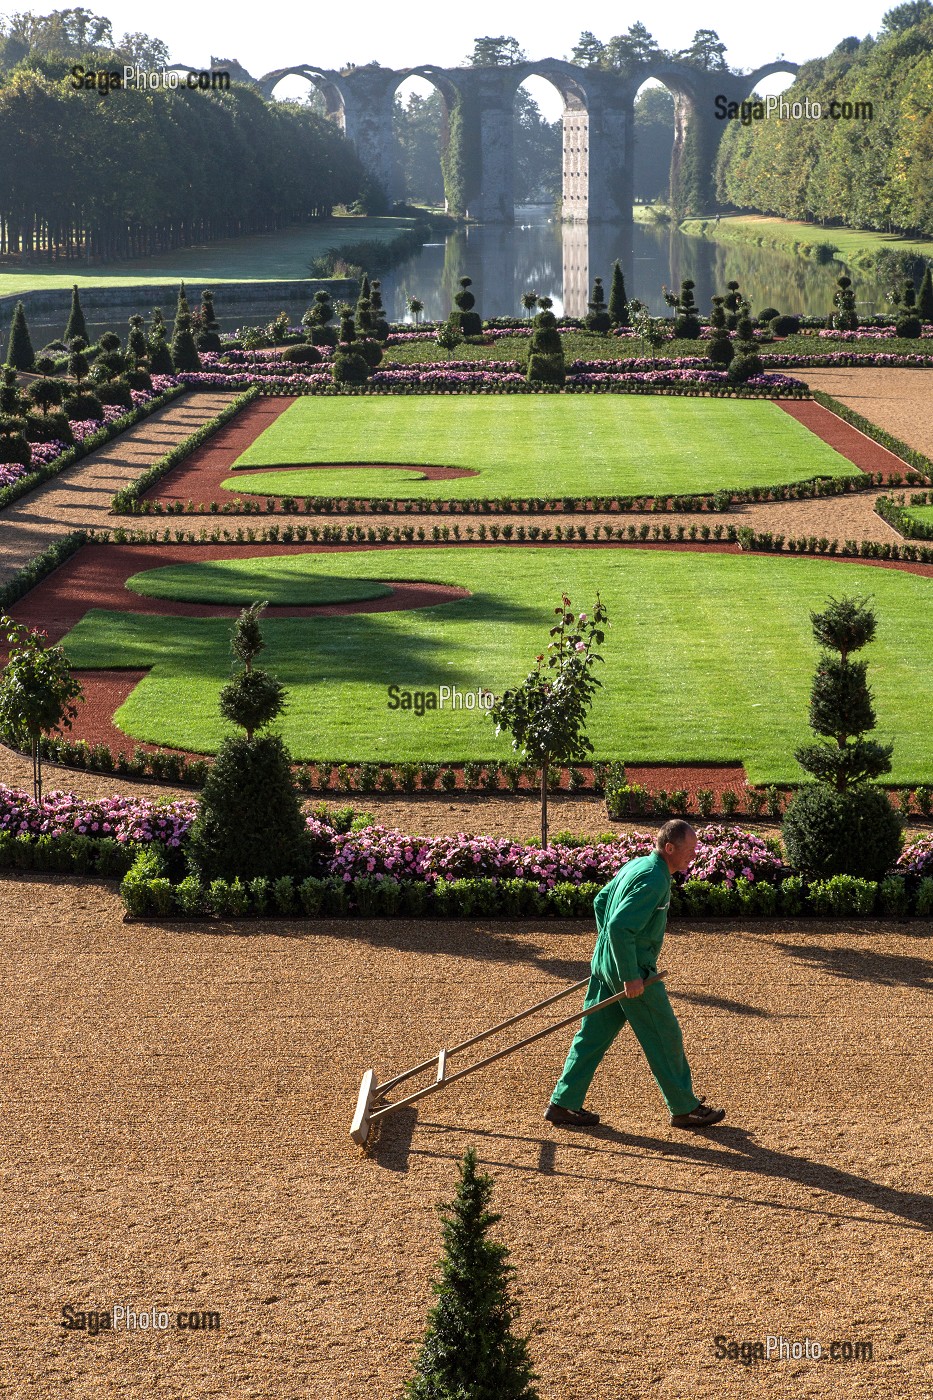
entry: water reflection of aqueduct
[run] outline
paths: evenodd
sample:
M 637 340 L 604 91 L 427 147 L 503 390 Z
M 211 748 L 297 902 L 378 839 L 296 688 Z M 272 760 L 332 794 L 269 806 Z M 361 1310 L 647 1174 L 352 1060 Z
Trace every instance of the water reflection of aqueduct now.
M 513 109 L 517 88 L 530 77 L 546 78 L 559 93 L 563 104 L 563 218 L 575 222 L 626 222 L 631 219 L 634 148 L 634 103 L 639 90 L 649 78 L 663 83 L 673 95 L 675 106 L 675 138 L 671 173 L 672 189 L 681 191 L 691 206 L 706 211 L 713 207 L 712 170 L 724 123 L 715 116 L 714 98 L 719 94 L 740 102 L 766 77 L 777 72 L 797 73 L 797 65 L 780 59 L 746 74 L 706 71 L 666 59 L 646 63 L 626 74 L 581 67 L 562 60 L 547 59 L 504 66 L 439 68 L 431 65 L 399 70 L 370 65 L 341 72 L 300 64 L 272 71 L 259 80 L 259 87 L 268 98 L 283 79 L 294 74 L 305 79 L 323 94 L 328 114 L 354 143 L 363 162 L 394 201 L 404 198 L 393 124 L 393 107 L 397 90 L 408 78 L 422 78 L 438 90 L 445 108 L 444 153 L 445 188 L 450 211 L 486 223 L 510 223 L 513 218 Z M 684 154 L 690 151 L 689 181 L 684 172 Z

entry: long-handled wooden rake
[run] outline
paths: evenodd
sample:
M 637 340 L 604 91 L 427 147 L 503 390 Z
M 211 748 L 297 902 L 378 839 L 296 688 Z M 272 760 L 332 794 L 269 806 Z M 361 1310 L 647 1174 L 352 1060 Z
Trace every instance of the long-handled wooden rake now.
M 574 1022 L 625 998 L 626 992 L 622 991 L 580 1012 L 576 1012 L 453 1073 L 448 1073 L 448 1062 L 451 1057 L 542 1010 L 563 998 L 586 987 L 589 981 L 587 977 L 517 1014 L 481 1032 L 453 1047 L 442 1049 L 424 1061 L 380 1084 L 373 1068 L 363 1074 L 350 1134 L 354 1141 L 361 1146 L 366 1143 L 372 1124 L 398 1109 L 416 1102 Z M 434 1065 L 438 1067 L 433 1082 L 400 1099 L 387 1102 L 385 1095 L 395 1087 Z M 666 973 L 662 971 L 643 979 L 645 986 L 662 979 Z

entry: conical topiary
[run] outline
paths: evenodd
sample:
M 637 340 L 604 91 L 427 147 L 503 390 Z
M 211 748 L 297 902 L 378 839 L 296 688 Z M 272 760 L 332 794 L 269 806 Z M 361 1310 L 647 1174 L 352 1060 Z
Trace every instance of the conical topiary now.
M 265 603 L 256 603 L 241 612 L 232 632 L 231 649 L 243 667 L 220 692 L 221 714 L 247 732 L 224 740 L 202 791 L 197 817 L 190 831 L 187 853 L 191 868 L 202 880 L 306 875 L 312 863 L 312 848 L 292 776 L 288 752 L 280 736 L 255 732 L 267 727 L 285 709 L 285 691 L 276 678 L 252 664 L 265 645 L 258 622 Z
M 213 299 L 214 295 L 211 290 L 203 289 L 201 296 L 200 326 L 196 341 L 198 350 L 209 352 L 219 352 L 221 348 L 221 342 L 219 332 L 219 324 L 216 318 Z
M 389 324 L 386 318 L 381 293 L 381 281 L 373 280 L 371 284 L 370 298 L 373 321 L 373 329 L 372 333 L 379 341 L 384 343 L 389 337 Z
M 824 612 L 811 614 L 814 635 L 822 650 L 810 693 L 809 724 L 819 740 L 796 749 L 795 759 L 816 782 L 802 786 L 785 813 L 783 832 L 788 857 L 797 868 L 814 877 L 827 878 L 839 873 L 879 881 L 896 860 L 902 844 L 902 822 L 883 790 L 871 785 L 871 780 L 890 771 L 893 747 L 865 737 L 876 725 L 875 710 L 866 678 L 867 663 L 849 658 L 874 638 L 877 620 L 866 599 L 844 597 L 838 600 L 831 598 Z
M 182 282 L 179 294 L 171 345 L 171 355 L 176 371 L 186 371 L 191 372 L 200 370 L 201 366 L 192 328 L 190 312 Z
M 489 1210 L 493 1184 L 490 1175 L 478 1172 L 475 1152 L 471 1147 L 460 1164 L 460 1176 L 455 1199 L 442 1209 L 444 1250 L 438 1281 L 433 1285 L 437 1300 L 431 1310 L 427 1328 L 415 1366 L 415 1375 L 406 1388 L 407 1400 L 539 1400 L 527 1340 L 514 1332 L 519 1310 L 510 1293 L 515 1267 L 508 1263 L 508 1247 L 488 1238 L 489 1231 L 502 1218 Z
M 73 284 L 72 297 L 69 317 L 63 338 L 66 343 L 78 336 L 87 342 L 89 338 L 84 314 L 80 302 L 77 284 Z
M 36 361 L 28 329 L 23 303 L 20 300 L 16 305 L 10 328 L 6 363 L 21 371 L 31 371 Z
M 613 274 L 608 306 L 608 311 L 612 327 L 628 327 L 630 323 L 627 298 L 623 273 L 620 261 L 616 260 L 613 266 Z
M 562 340 L 558 332 L 556 318 L 551 310 L 552 300 L 546 297 L 539 300 L 541 309 L 534 319 L 534 327 L 530 341 L 527 376 L 530 383 L 564 385 L 566 372 Z
M 594 283 L 588 307 L 588 313 L 584 320 L 587 329 L 593 332 L 602 333 L 610 330 L 610 317 L 605 305 L 605 294 L 601 277 L 595 277 Z

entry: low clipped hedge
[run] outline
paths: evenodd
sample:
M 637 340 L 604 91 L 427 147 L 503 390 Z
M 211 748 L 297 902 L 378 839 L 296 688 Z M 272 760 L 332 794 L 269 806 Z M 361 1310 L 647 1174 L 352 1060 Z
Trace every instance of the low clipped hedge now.
M 0 870 L 46 871 L 106 878 L 120 878 L 127 874 L 143 850 L 139 843 L 122 843 L 114 838 L 94 838 L 75 833 L 59 835 L 14 835 L 8 832 L 0 832 Z
M 590 918 L 600 884 L 563 882 L 543 891 L 534 880 L 473 878 L 428 882 L 368 877 L 347 881 L 332 877 L 200 881 L 192 875 L 176 883 L 169 878 L 163 853 L 149 849 L 140 854 L 122 881 L 120 892 L 128 918 L 338 918 L 342 917 L 461 918 Z M 933 916 L 933 879 L 891 874 L 878 883 L 844 875 L 821 881 L 809 881 L 791 873 L 778 883 L 738 879 L 733 886 L 702 880 L 690 880 L 672 890 L 670 915 L 691 918 L 831 917 L 836 919 L 875 916 L 894 918 Z
M 445 514 L 449 515 L 555 513 L 722 513 L 739 504 L 824 498 L 866 491 L 881 483 L 881 474 L 859 473 L 835 477 L 817 477 L 795 482 L 731 489 L 702 494 L 576 496 L 463 498 L 290 496 L 240 497 L 207 503 L 151 500 L 133 500 L 114 508 L 120 513 L 136 516 L 246 516 L 334 514 Z M 906 472 L 905 482 L 923 484 L 924 479 L 917 473 Z
M 903 495 L 896 497 L 881 496 L 875 501 L 875 512 L 905 538 L 926 540 L 933 539 L 933 523 L 919 519 L 912 514 L 912 507 L 933 505 L 933 492 L 921 492 L 909 500 Z

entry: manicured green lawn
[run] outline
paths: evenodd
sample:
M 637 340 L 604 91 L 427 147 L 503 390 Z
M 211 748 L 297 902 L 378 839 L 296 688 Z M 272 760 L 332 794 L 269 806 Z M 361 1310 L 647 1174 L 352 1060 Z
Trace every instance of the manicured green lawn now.
M 929 525 L 933 525 L 933 506 L 914 506 L 910 505 L 908 508 L 910 516 Z
M 423 580 L 465 586 L 473 596 L 422 610 L 265 621 L 263 663 L 288 686 L 291 700 L 280 728 L 297 759 L 450 761 L 510 756 L 509 744 L 477 710 L 441 708 L 418 717 L 412 709 L 388 709 L 390 685 L 414 692 L 457 686 L 462 695 L 479 687 L 496 693 L 521 679 L 543 646 L 561 588 L 578 608 L 590 607 L 598 588 L 612 619 L 590 731 L 599 757 L 644 761 L 744 761 L 754 782 L 798 779 L 792 751 L 807 737 L 807 702 L 816 656 L 808 615 L 831 595 L 873 594 L 879 622 L 877 639 L 866 652 L 880 725 L 877 737 L 895 739 L 895 781 L 933 782 L 933 727 L 929 723 L 929 677 L 933 668 L 933 580 L 894 570 L 820 560 L 653 550 L 544 548 L 442 548 L 368 550 L 329 555 L 296 553 L 291 562 L 312 578 Z M 211 753 L 227 731 L 217 712 L 217 692 L 230 674 L 229 621 L 90 612 L 62 643 L 74 666 L 153 668 L 117 713 L 119 727 L 135 738 Z M 254 597 L 267 597 L 269 560 L 256 560 Z
M 522 396 L 482 395 L 303 398 L 292 404 L 237 460 L 224 488 L 240 493 L 348 496 L 399 496 L 435 499 L 671 493 L 695 493 L 853 473 L 853 465 L 772 402 L 617 395 Z M 364 462 L 462 467 L 479 474 L 450 481 L 402 479 L 382 470 L 290 471 L 257 477 L 244 468 Z
M 760 246 L 779 248 L 791 252 L 808 249 L 819 244 L 828 245 L 838 252 L 842 260 L 851 265 L 859 261 L 859 256 L 885 249 L 915 252 L 928 257 L 933 256 L 933 241 L 861 229 L 828 228 L 808 222 L 758 215 L 736 215 L 713 219 L 688 219 L 680 225 L 681 232 L 701 236 L 722 242 L 745 242 Z
M 247 606 L 260 599 L 275 605 L 313 605 L 345 603 L 383 597 L 391 592 L 390 586 L 366 579 L 334 577 L 307 569 L 304 559 L 291 556 L 264 558 L 259 569 L 255 560 L 219 560 L 190 565 L 167 566 L 139 573 L 126 582 L 128 588 L 141 595 L 172 600 Z

